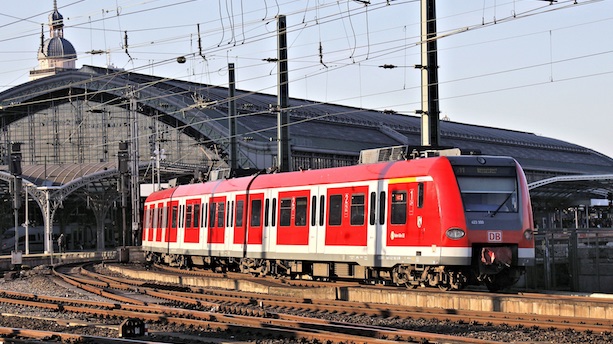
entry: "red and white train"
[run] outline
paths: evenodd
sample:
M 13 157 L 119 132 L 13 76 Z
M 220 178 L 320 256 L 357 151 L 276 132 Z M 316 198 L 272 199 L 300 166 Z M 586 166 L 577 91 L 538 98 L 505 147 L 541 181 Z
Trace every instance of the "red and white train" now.
M 290 276 L 294 278 L 333 279 L 358 279 L 372 283 L 386 283 L 411 286 L 437 286 L 444 290 L 461 288 L 466 285 L 485 283 L 492 291 L 515 284 L 527 266 L 533 265 L 535 260 L 532 210 L 525 176 L 519 164 L 512 157 L 472 156 L 445 156 L 316 170 L 256 175 L 181 186 L 153 193 L 145 200 L 142 245 L 149 261 L 181 266 L 203 266 L 220 271 L 238 271 L 260 275 Z

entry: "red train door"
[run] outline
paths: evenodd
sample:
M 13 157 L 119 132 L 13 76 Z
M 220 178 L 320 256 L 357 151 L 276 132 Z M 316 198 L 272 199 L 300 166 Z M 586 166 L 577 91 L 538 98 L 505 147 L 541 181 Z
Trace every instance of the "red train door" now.
M 424 183 L 396 183 L 390 182 L 388 190 L 389 194 L 388 199 L 388 221 L 386 241 L 387 246 L 407 246 L 419 244 L 423 236 L 420 230 L 423 226 L 424 185 Z
M 249 194 L 249 204 L 246 203 L 246 195 L 237 195 L 236 198 L 235 223 L 234 230 L 234 244 L 243 244 L 245 241 L 245 228 L 247 228 L 247 243 L 254 245 L 262 245 L 263 223 L 262 224 L 263 215 L 263 210 L 264 194 Z
M 368 186 L 360 186 L 358 187 L 332 188 L 327 190 L 327 218 L 325 236 L 325 244 L 332 246 L 367 246 L 367 232 L 366 209 L 368 209 Z
M 225 196 L 221 197 L 214 197 L 210 198 L 209 202 L 208 231 L 207 243 L 224 243 L 225 232 L 225 228 L 226 208 L 225 210 L 226 197 Z
M 198 243 L 199 241 L 200 216 L 201 212 L 200 209 L 201 205 L 200 200 L 196 199 L 197 200 L 188 200 L 186 203 L 184 227 L 185 228 L 184 237 L 184 243 Z
M 179 208 L 178 201 L 169 202 L 168 213 L 168 225 L 165 240 L 165 242 L 177 242 L 177 232 L 179 216 Z
M 147 241 L 151 242 L 153 240 L 154 224 L 154 214 L 155 214 L 154 210 L 155 205 L 154 204 L 150 204 L 145 208 L 145 212 L 144 214 L 145 218 L 143 221 L 143 227 L 144 229 L 142 233 L 142 241 Z
M 279 192 L 278 212 L 279 216 L 277 226 L 277 245 L 308 245 L 309 241 L 309 227 L 308 223 L 309 213 L 310 192 L 307 190 L 301 191 Z
M 246 206 L 245 207 L 246 199 L 246 195 L 236 195 L 236 198 L 235 216 L 233 242 L 235 244 L 245 244 L 245 236 Z
M 262 245 L 263 241 L 263 212 L 264 194 L 253 194 L 249 196 L 248 223 L 248 244 Z
M 156 228 L 155 233 L 155 239 L 151 238 L 157 242 L 162 242 L 163 230 L 166 226 L 165 223 L 167 216 L 166 208 L 164 204 L 165 203 L 158 203 L 155 212 L 156 219 L 155 222 L 156 223 L 155 228 Z

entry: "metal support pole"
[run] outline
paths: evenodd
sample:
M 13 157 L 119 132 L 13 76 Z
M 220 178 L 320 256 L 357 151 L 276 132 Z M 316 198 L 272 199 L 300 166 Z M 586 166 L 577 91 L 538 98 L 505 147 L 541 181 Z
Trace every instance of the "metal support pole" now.
M 438 71 L 436 30 L 436 17 L 435 0 L 421 0 L 421 53 L 422 107 L 421 114 L 422 118 L 421 131 L 422 145 L 436 147 L 440 145 L 439 119 L 440 112 L 439 107 L 438 76 Z
M 543 237 L 544 243 L 544 258 L 543 262 L 544 274 L 544 286 L 546 290 L 549 290 L 551 286 L 551 258 L 549 240 L 549 232 L 545 232 L 544 239 Z
M 139 172 L 139 162 L 140 158 L 139 153 L 139 132 L 137 106 L 137 98 L 138 96 L 135 90 L 131 88 L 129 93 L 130 105 L 130 129 L 131 133 L 130 144 L 130 160 L 131 164 L 130 173 L 131 202 L 132 208 L 132 244 L 137 246 L 140 227 L 140 195 Z M 126 244 L 126 237 L 127 233 L 124 233 L 124 248 Z
M 28 255 L 29 253 L 29 221 L 28 204 L 29 202 L 28 197 L 28 193 L 27 188 L 24 189 L 25 197 L 25 217 L 24 221 L 25 237 L 25 254 Z
M 17 189 L 17 176 L 15 176 L 13 181 L 14 185 L 14 203 L 13 207 L 14 211 L 14 220 L 15 240 L 15 244 L 14 251 L 17 252 L 19 251 L 18 243 L 19 233 L 18 209 L 17 204 L 19 195 L 19 191 Z
M 278 19 L 278 107 L 277 119 L 278 153 L 278 157 L 277 166 L 280 172 L 287 172 L 291 171 L 291 156 L 289 132 L 289 112 L 285 109 L 288 107 L 289 99 L 288 61 L 287 46 L 286 17 L 279 14 Z
M 235 70 L 234 63 L 228 63 L 229 75 L 229 90 L 228 98 L 229 96 L 228 119 L 229 134 L 230 144 L 230 167 L 233 172 L 238 168 L 238 160 L 237 137 L 236 103 L 235 98 Z

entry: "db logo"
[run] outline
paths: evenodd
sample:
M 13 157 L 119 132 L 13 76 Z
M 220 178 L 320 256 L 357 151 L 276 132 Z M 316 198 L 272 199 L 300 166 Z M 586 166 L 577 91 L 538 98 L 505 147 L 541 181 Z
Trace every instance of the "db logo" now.
M 397 238 L 401 238 L 404 239 L 405 237 L 405 233 L 395 233 L 393 230 L 390 234 L 390 239 L 393 240 Z
M 500 231 L 489 231 L 487 232 L 488 238 L 488 242 L 502 242 L 502 232 Z

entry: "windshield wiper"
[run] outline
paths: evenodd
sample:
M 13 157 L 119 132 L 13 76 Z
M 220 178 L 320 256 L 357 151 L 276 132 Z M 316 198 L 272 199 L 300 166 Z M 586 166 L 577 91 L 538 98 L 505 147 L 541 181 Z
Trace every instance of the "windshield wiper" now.
M 510 198 L 516 191 L 512 191 L 514 192 L 509 193 L 505 199 L 504 200 L 490 216 L 493 217 L 498 213 Z

